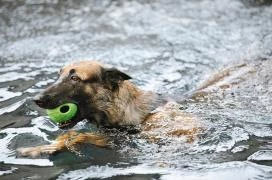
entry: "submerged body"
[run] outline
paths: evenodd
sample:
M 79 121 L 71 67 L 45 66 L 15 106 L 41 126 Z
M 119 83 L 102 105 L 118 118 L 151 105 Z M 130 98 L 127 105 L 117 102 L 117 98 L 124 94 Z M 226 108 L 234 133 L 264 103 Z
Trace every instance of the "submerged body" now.
M 65 66 L 60 72 L 60 76 L 58 81 L 33 99 L 41 108 L 54 108 L 63 103 L 71 102 L 78 105 L 78 112 L 74 119 L 69 123 L 64 124 L 60 123 L 58 127 L 67 129 L 73 126 L 78 122 L 85 119 L 100 126 L 109 126 L 117 127 L 131 125 L 140 125 L 141 129 L 141 135 L 153 142 L 161 138 L 172 137 L 177 137 L 184 140 L 184 142 L 192 142 L 196 140 L 199 133 L 203 131 L 203 126 L 199 118 L 194 115 L 182 111 L 179 104 L 175 102 L 162 99 L 155 93 L 142 90 L 128 80 L 131 78 L 126 74 L 114 68 L 108 68 L 98 62 L 92 61 L 83 61 Z M 189 99 L 198 101 L 210 98 L 218 98 L 224 95 L 224 93 L 232 89 L 239 88 L 239 84 L 243 83 L 248 77 L 254 76 L 255 71 L 252 65 L 240 64 L 223 70 L 215 74 L 201 85 L 197 90 L 190 94 Z M 107 138 L 98 134 L 86 133 L 77 133 L 72 131 L 62 135 L 52 144 L 38 147 L 23 148 L 18 151 L 23 155 L 34 157 L 44 153 L 51 154 L 57 151 L 65 150 L 81 143 L 91 143 L 100 146 L 106 146 L 107 142 Z
M 186 141 L 190 142 L 195 139 L 200 129 L 199 123 L 197 118 L 187 113 L 181 112 L 177 103 L 173 102 L 168 102 L 153 92 L 142 90 L 129 81 L 130 77 L 124 73 L 114 68 L 108 68 L 101 64 L 95 61 L 81 61 L 66 66 L 60 70 L 60 76 L 57 82 L 35 97 L 34 100 L 41 108 L 52 109 L 64 103 L 75 103 L 78 107 L 78 111 L 75 117 L 68 123 L 67 122 L 58 124 L 60 128 L 67 129 L 73 126 L 78 122 L 85 119 L 100 126 L 113 127 L 136 125 L 141 125 L 142 135 L 150 139 L 157 139 L 166 136 L 181 136 L 185 137 Z M 57 151 L 68 149 L 74 145 L 82 143 L 91 143 L 100 146 L 106 146 L 107 138 L 91 133 L 77 133 L 72 131 L 62 135 L 52 144 L 32 148 L 23 148 L 19 149 L 20 155 L 35 157 L 43 153 L 51 154 Z

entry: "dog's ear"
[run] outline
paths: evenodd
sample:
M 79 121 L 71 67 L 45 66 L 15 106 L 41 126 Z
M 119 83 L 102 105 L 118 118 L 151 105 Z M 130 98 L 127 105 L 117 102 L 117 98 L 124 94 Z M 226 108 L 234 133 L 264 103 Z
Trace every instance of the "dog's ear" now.
M 104 83 L 111 86 L 113 90 L 117 88 L 119 83 L 122 81 L 131 79 L 132 78 L 128 75 L 122 72 L 115 68 L 104 68 L 103 72 L 102 73 L 102 79 Z

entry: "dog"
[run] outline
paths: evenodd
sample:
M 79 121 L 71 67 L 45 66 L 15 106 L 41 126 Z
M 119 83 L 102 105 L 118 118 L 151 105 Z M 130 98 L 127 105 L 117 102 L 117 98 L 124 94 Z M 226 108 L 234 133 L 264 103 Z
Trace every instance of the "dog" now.
M 68 129 L 72 127 L 82 120 L 86 119 L 90 122 L 102 127 L 120 127 L 140 125 L 141 135 L 153 142 L 159 139 L 167 136 L 169 137 L 176 136 L 185 138 L 185 142 L 192 142 L 197 138 L 197 134 L 201 131 L 199 120 L 191 114 L 185 113 L 180 110 L 180 105 L 173 101 L 170 101 L 151 91 L 145 91 L 139 88 L 130 81 L 131 77 L 125 73 L 115 68 L 108 67 L 96 61 L 81 61 L 64 66 L 59 72 L 59 78 L 55 83 L 33 98 L 34 102 L 40 107 L 46 109 L 52 109 L 64 103 L 75 103 L 78 107 L 78 112 L 74 118 L 69 122 L 57 124 L 60 129 Z M 84 143 L 90 143 L 102 147 L 107 146 L 108 139 L 105 136 L 93 133 L 81 133 L 74 131 L 68 131 L 57 138 L 54 143 L 35 147 L 21 148 L 17 150 L 21 156 L 37 157 L 43 154 L 52 154 L 56 152 L 72 149 L 77 145 Z
M 67 102 L 72 102 L 78 105 L 79 111 L 73 120 L 68 123 L 58 124 L 59 128 L 64 129 L 68 129 L 72 127 L 80 121 L 86 119 L 99 126 L 112 127 L 122 127 L 131 125 L 140 127 L 140 135 L 151 142 L 158 142 L 159 139 L 172 138 L 184 139 L 184 143 L 191 143 L 196 141 L 201 133 L 205 132 L 205 128 L 200 118 L 193 114 L 182 111 L 182 106 L 174 101 L 164 98 L 153 92 L 142 90 L 130 81 L 131 77 L 125 73 L 114 68 L 110 68 L 95 61 L 82 61 L 65 66 L 60 71 L 59 79 L 52 85 L 37 96 L 33 98 L 37 105 L 43 108 L 50 109 Z M 258 104 L 259 108 L 267 108 L 271 107 L 269 103 L 271 91 L 270 85 L 272 77 L 270 72 L 272 67 L 271 59 L 261 59 L 253 61 L 247 61 L 224 68 L 215 73 L 194 90 L 184 95 L 184 100 L 196 103 L 208 103 L 214 100 L 218 103 L 224 104 L 229 101 L 231 97 L 239 100 L 239 105 L 248 104 L 248 100 L 244 95 L 251 97 L 258 96 L 266 99 L 263 103 Z M 104 147 L 108 145 L 108 138 L 103 135 L 95 133 L 81 133 L 74 131 L 69 131 L 59 136 L 52 144 L 34 147 L 20 148 L 18 151 L 20 155 L 34 158 L 44 154 L 53 154 L 57 152 L 68 150 L 72 150 L 78 145 L 84 143 L 90 143 L 100 147 Z

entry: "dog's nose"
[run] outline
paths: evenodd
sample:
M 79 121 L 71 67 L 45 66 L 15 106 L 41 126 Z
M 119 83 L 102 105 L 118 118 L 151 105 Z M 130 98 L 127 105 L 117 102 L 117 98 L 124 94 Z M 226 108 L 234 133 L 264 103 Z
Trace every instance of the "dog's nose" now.
M 34 97 L 33 96 L 33 101 L 39 106 L 41 107 L 48 103 L 51 99 L 51 96 L 49 95 L 38 95 Z

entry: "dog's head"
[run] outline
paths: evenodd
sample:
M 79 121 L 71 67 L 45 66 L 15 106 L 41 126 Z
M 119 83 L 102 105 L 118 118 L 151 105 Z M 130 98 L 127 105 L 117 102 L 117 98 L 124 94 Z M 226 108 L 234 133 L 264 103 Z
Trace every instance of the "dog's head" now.
M 107 68 L 97 62 L 93 61 L 82 61 L 71 64 L 65 66 L 60 70 L 59 75 L 59 79 L 55 83 L 33 98 L 36 104 L 42 108 L 48 109 L 52 109 L 62 104 L 67 103 L 75 103 L 78 107 L 78 111 L 76 116 L 68 123 L 59 124 L 59 128 L 69 128 L 74 126 L 78 122 L 84 119 L 87 119 L 93 122 L 101 124 L 108 118 L 102 108 L 107 106 L 107 103 L 110 103 L 113 97 L 113 95 L 118 89 L 120 84 L 125 80 L 132 79 L 128 75 L 114 68 Z

